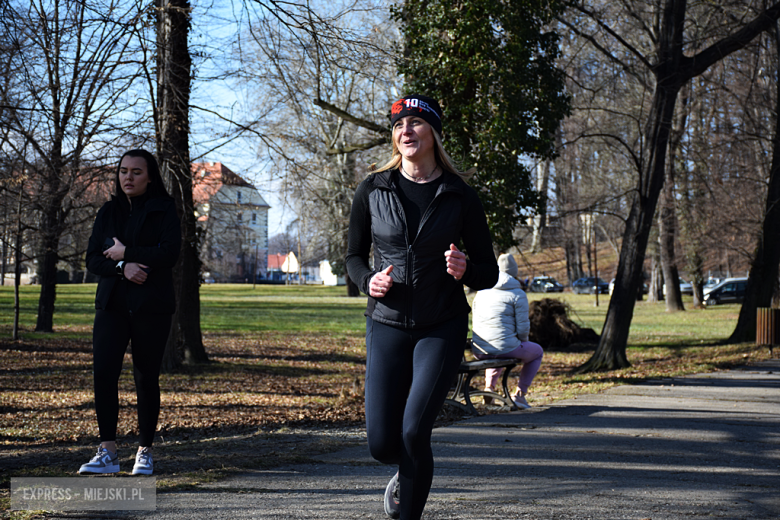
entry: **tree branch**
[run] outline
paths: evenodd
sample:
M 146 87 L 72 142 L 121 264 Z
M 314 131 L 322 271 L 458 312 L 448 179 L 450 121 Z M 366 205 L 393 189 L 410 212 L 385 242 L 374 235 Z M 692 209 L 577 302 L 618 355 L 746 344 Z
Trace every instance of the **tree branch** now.
M 690 67 L 683 65 L 682 70 L 688 72 L 689 76 L 684 81 L 701 74 L 712 65 L 728 55 L 743 48 L 759 34 L 771 28 L 780 17 L 780 1 L 765 10 L 738 31 L 720 40 L 689 59 Z
M 636 70 L 636 69 L 617 57 L 604 46 L 598 42 L 594 36 L 590 34 L 586 34 L 577 27 L 561 17 L 557 17 L 557 20 L 573 32 L 587 41 L 603 55 L 609 61 L 615 64 L 627 73 L 634 77 L 646 88 L 651 88 L 644 79 Z M 649 70 L 653 70 L 651 64 L 645 60 L 640 60 Z
M 320 99 L 316 99 L 312 101 L 314 105 L 319 107 L 340 117 L 347 121 L 356 125 L 378 133 L 389 138 L 391 135 L 390 129 L 384 126 L 356 117 L 337 107 Z
M 384 137 L 381 137 L 368 142 L 337 148 L 330 148 L 326 151 L 326 155 L 336 155 L 349 153 L 371 149 L 372 148 L 389 142 L 388 138 Z
M 572 6 L 587 16 L 603 30 L 618 42 L 632 54 L 643 64 L 649 69 L 652 69 L 652 66 L 647 58 L 635 47 L 626 41 L 623 37 L 618 34 L 610 27 L 603 22 L 599 15 L 587 10 L 582 6 L 575 3 Z M 586 36 L 579 31 L 576 27 L 569 25 L 570 28 L 582 36 Z

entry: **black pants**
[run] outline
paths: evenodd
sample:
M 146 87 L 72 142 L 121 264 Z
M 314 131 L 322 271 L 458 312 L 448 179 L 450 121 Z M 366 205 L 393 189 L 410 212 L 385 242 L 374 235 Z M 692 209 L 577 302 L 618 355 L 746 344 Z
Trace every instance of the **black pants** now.
M 381 462 L 399 466 L 400 482 L 400 518 L 404 520 L 416 520 L 421 517 L 431 487 L 434 467 L 431 439 L 433 425 L 456 375 L 462 358 L 468 327 L 467 314 L 426 330 L 401 329 L 381 324 L 367 317 L 367 363 L 365 388 L 366 400 L 366 421 L 369 449 L 373 457 Z
M 128 312 L 97 310 L 93 330 L 94 387 L 96 411 L 101 441 L 115 441 L 118 418 L 118 381 L 128 343 L 132 343 L 133 372 L 136 386 L 138 419 L 141 446 L 152 446 L 160 409 L 159 373 L 171 323 L 172 316 L 168 314 L 132 314 Z

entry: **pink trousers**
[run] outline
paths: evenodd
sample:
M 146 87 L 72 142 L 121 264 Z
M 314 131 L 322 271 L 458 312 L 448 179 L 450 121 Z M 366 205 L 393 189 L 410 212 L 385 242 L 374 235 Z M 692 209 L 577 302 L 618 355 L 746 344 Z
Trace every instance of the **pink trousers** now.
M 478 352 L 473 352 L 476 358 L 480 360 L 500 358 L 501 359 L 517 359 L 522 361 L 522 367 L 519 376 L 518 387 L 522 394 L 526 394 L 532 382 L 540 367 L 543 356 L 543 350 L 541 346 L 535 343 L 526 341 L 520 343 L 520 345 L 513 350 L 509 352 L 497 355 L 488 355 Z M 486 388 L 494 389 L 504 369 L 486 369 Z

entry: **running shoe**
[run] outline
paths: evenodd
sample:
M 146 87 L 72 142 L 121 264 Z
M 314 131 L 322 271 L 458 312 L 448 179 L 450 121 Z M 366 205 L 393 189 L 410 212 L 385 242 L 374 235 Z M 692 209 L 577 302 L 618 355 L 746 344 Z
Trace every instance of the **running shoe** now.
M 153 472 L 153 461 L 151 447 L 146 447 L 137 453 L 135 463 L 132 472 L 133 475 L 151 475 Z
M 117 453 L 113 453 L 100 446 L 98 449 L 96 454 L 89 462 L 82 465 L 79 470 L 79 474 L 105 474 L 118 473 L 120 470 Z
M 516 395 L 512 397 L 513 401 L 517 407 L 523 409 L 527 409 L 531 408 L 531 406 L 528 402 L 525 397 L 519 394 Z
M 399 474 L 396 473 L 386 487 L 384 498 L 384 505 L 385 513 L 391 518 L 396 519 L 400 517 L 400 506 L 399 499 L 400 491 Z

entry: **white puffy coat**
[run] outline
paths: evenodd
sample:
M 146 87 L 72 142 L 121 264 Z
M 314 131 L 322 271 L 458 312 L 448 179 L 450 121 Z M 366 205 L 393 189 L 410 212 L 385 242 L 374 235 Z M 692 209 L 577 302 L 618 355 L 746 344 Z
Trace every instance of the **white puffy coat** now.
M 528 341 L 530 326 L 528 315 L 528 302 L 526 294 L 521 288 L 519 281 L 504 272 L 500 272 L 497 284 L 491 289 L 482 290 L 478 292 L 472 304 L 473 310 L 472 324 L 473 349 L 486 355 L 496 355 L 508 352 L 517 348 L 522 341 Z

